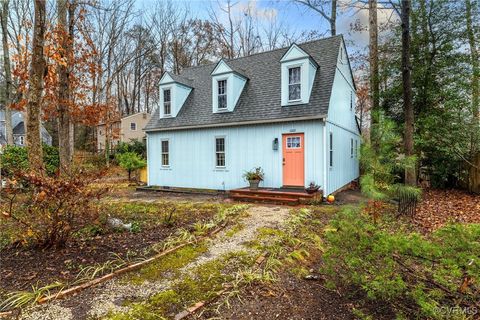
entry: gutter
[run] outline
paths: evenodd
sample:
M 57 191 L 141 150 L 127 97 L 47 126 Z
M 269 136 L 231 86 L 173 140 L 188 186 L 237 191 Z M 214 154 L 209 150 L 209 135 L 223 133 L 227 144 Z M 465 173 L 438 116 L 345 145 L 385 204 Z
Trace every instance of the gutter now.
M 223 127 L 238 126 L 249 125 L 262 124 L 279 123 L 296 121 L 319 120 L 326 120 L 326 115 L 321 115 L 317 116 L 297 117 L 290 118 L 286 118 L 266 120 L 258 120 L 235 122 L 224 123 L 210 124 L 200 125 L 184 126 L 164 128 L 156 128 L 148 129 L 146 128 L 142 131 L 149 132 L 169 131 L 186 130 L 191 129 L 214 128 Z

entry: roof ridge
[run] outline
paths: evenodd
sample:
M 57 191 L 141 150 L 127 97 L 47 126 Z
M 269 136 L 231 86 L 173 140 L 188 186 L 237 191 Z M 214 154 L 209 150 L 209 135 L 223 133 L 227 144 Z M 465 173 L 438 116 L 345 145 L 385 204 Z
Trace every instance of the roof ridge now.
M 180 75 L 184 73 L 185 71 L 201 67 L 204 67 L 218 64 L 221 60 L 225 60 L 226 62 L 235 61 L 247 58 L 254 56 L 273 52 L 290 48 L 293 44 L 297 44 L 298 46 L 302 46 L 308 44 L 310 44 L 316 42 L 320 42 L 331 39 L 336 38 L 343 38 L 343 34 L 337 34 L 339 35 L 330 36 L 325 38 L 317 39 L 312 40 L 300 43 L 297 43 L 293 42 L 289 46 L 285 46 L 280 48 L 278 48 L 271 50 L 254 53 L 250 55 L 234 58 L 230 59 L 222 57 L 218 61 L 205 64 L 202 65 L 192 66 L 184 69 Z

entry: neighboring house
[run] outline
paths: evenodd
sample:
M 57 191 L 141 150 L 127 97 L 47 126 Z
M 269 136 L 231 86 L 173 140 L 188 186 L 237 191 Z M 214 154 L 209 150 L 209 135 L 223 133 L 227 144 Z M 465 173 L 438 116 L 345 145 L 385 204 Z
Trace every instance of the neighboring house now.
M 12 111 L 12 124 L 13 130 L 14 144 L 18 146 L 24 146 L 26 143 L 26 133 L 24 121 L 24 116 L 22 112 L 16 111 Z M 0 145 L 6 145 L 6 136 L 5 117 L 5 113 L 4 109 L 0 109 Z M 52 146 L 52 137 L 42 124 L 41 127 L 41 135 L 43 143 Z
M 325 194 L 329 194 L 341 188 L 359 177 L 358 150 L 361 138 L 355 115 L 356 90 L 342 35 L 311 42 L 231 60 L 221 60 L 217 63 L 184 69 L 180 76 L 165 72 L 160 81 L 160 99 L 159 108 L 146 127 L 148 158 L 148 185 L 228 190 L 248 186 L 242 176 L 244 172 L 255 167 L 262 167 L 265 173 L 265 179 L 260 186 L 276 188 L 285 187 L 304 187 L 313 182 L 321 186 Z
M 120 121 L 116 121 L 112 124 L 111 129 L 110 138 L 111 136 L 110 145 L 112 149 L 120 142 L 129 142 L 133 140 L 137 140 L 142 141 L 145 137 L 145 133 L 142 129 L 146 126 L 150 119 L 150 114 L 143 112 L 134 114 L 123 117 Z M 106 141 L 106 128 L 105 124 L 101 124 L 97 126 L 97 150 L 104 150 Z

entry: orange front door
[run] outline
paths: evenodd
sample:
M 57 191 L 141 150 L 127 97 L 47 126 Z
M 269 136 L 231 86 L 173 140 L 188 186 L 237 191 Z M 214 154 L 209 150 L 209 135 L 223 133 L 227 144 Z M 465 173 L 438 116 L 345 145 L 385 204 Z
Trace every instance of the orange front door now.
M 283 143 L 282 147 L 283 153 L 283 186 L 304 186 L 304 133 L 298 134 L 284 134 L 282 139 Z

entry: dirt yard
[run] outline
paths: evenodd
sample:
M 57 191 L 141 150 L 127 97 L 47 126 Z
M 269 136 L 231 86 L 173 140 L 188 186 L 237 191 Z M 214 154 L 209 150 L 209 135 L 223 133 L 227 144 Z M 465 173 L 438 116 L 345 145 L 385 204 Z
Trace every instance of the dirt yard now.
M 114 320 L 133 319 L 177 319 L 193 306 L 201 306 L 188 317 L 202 319 L 355 319 L 366 311 L 377 319 L 390 319 L 392 315 L 389 309 L 370 305 L 348 288 L 330 290 L 323 275 L 319 273 L 322 262 L 323 243 L 321 236 L 333 215 L 345 206 L 357 206 L 365 200 L 358 191 L 350 190 L 338 194 L 336 204 L 296 207 L 250 204 L 234 204 L 220 196 L 210 196 L 136 192 L 133 186 L 117 184 L 116 189 L 104 200 L 105 208 L 103 222 L 77 235 L 67 248 L 57 251 L 39 251 L 23 249 L 13 245 L 6 245 L 0 252 L 2 267 L 0 274 L 3 293 L 28 289 L 33 284 L 44 285 L 57 281 L 73 283 L 79 272 L 89 266 L 98 267 L 112 260 L 113 252 L 130 263 L 159 252 L 151 249 L 178 235 L 181 230 L 192 236 L 201 234 L 213 218 L 224 212 L 235 211 L 233 215 L 222 216 L 227 227 L 211 238 L 193 243 L 142 268 L 60 300 L 43 305 L 24 308 L 21 313 L 15 312 L 13 316 L 20 319 L 110 319 Z M 453 221 L 477 221 L 478 215 L 469 213 L 478 209 L 477 199 L 464 194 L 456 195 L 469 205 L 467 210 L 461 211 L 438 192 L 429 191 L 424 194 L 415 221 L 426 230 L 452 220 L 451 210 L 460 212 Z M 105 218 L 115 216 L 135 226 L 135 231 L 111 230 L 105 226 Z M 166 209 L 178 207 L 173 221 L 166 221 Z

